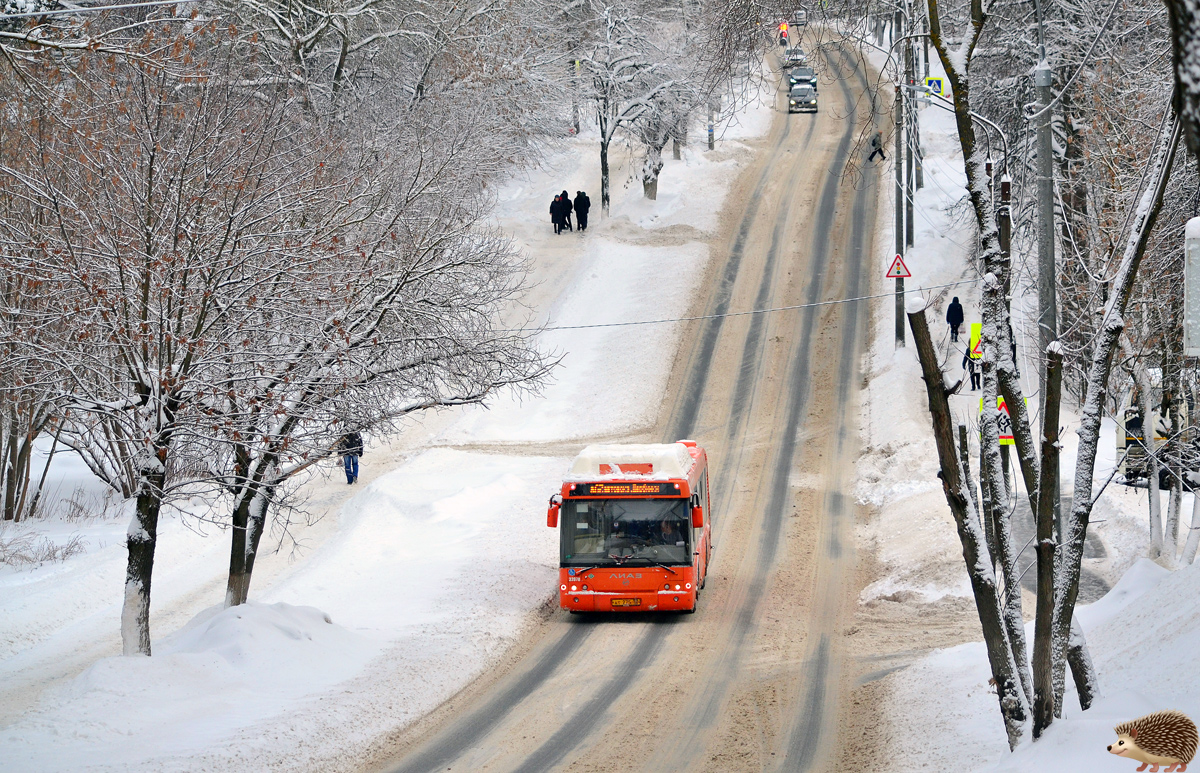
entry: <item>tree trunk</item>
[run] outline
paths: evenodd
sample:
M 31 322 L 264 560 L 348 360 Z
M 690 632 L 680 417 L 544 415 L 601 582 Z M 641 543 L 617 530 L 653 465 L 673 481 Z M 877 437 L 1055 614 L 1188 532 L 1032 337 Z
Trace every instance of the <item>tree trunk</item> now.
M 124 655 L 151 655 L 151 643 L 149 625 L 150 594 L 157 535 L 157 523 L 161 507 L 165 474 L 161 465 L 157 469 L 143 472 L 142 479 L 137 498 L 135 515 L 127 534 L 128 561 L 121 629 Z
M 1195 490 L 1197 484 L 1193 483 L 1193 506 L 1188 533 L 1183 552 L 1182 561 L 1183 565 L 1189 565 L 1194 561 L 1200 542 L 1200 491 Z M 1194 477 L 1189 480 L 1200 480 L 1200 476 L 1193 473 Z
M 1077 620 L 1073 618 L 1067 652 L 1067 659 L 1076 686 L 1081 709 L 1085 711 L 1089 709 L 1094 701 L 1100 694 L 1097 673 L 1089 655 L 1083 631 Z
M 985 308 L 992 312 L 984 315 L 982 368 L 983 406 L 980 417 L 981 433 L 981 457 L 987 469 L 986 478 L 995 529 L 996 558 L 1002 570 L 1004 579 L 1003 616 L 1007 636 L 1026 702 L 1033 701 L 1033 686 L 1028 664 L 1017 556 L 1011 529 L 1011 515 L 1002 467 L 998 428 L 999 413 L 998 406 L 997 362 L 1000 356 L 1000 323 L 1004 316 L 995 310 L 996 298 L 985 298 Z M 985 278 L 985 297 L 998 295 L 999 281 L 994 275 Z
M 602 125 L 601 130 L 600 153 L 601 177 L 601 208 L 604 215 L 609 214 L 610 208 L 610 174 L 608 153 L 609 147 L 609 141 L 605 135 L 604 128 Z
M 264 486 L 250 505 L 250 517 L 248 525 L 248 540 L 245 564 L 245 579 L 242 585 L 242 595 L 239 603 L 245 603 L 248 598 L 248 592 L 261 537 L 265 529 L 265 520 L 271 500 L 271 492 L 274 488 Z
M 1078 432 L 1079 440 L 1072 507 L 1065 534 L 1061 538 L 1059 573 L 1055 599 L 1053 644 L 1056 675 L 1056 692 L 1065 680 L 1059 678 L 1058 671 L 1065 668 L 1075 605 L 1077 599 L 1085 539 L 1093 502 L 1095 463 L 1113 356 L 1125 324 L 1123 319 L 1145 249 L 1161 208 L 1182 128 L 1173 111 L 1165 120 L 1159 143 L 1147 177 L 1147 187 L 1141 196 L 1122 259 L 1112 283 L 1113 291 L 1108 299 L 1088 370 Z M 1055 702 L 1061 704 L 1062 692 L 1057 692 Z
M 1052 645 L 1053 602 L 1055 575 L 1054 500 L 1058 491 L 1057 479 L 1059 448 L 1059 413 L 1061 398 L 1062 354 L 1057 342 L 1052 342 L 1047 352 L 1045 410 L 1042 438 L 1040 487 L 1036 512 L 1037 593 L 1033 655 L 1034 700 L 1033 705 L 1033 736 L 1036 740 L 1053 721 L 1056 707 L 1053 680 Z
M 978 613 L 1001 711 L 1011 748 L 1015 748 L 1023 737 L 1027 716 L 1026 704 L 1003 620 L 995 574 L 984 554 L 982 525 L 965 484 L 965 466 L 955 453 L 951 415 L 944 382 L 924 311 L 907 314 L 923 373 L 938 453 L 944 493 L 955 520 Z
M 663 166 L 662 153 L 661 148 L 650 145 L 646 148 L 647 156 L 643 164 L 642 175 L 642 180 L 644 195 L 648 200 L 656 200 L 659 175 Z
M 248 581 L 246 562 L 250 498 L 243 493 L 250 487 L 246 485 L 241 488 L 232 514 L 231 525 L 232 529 L 231 540 L 230 566 L 225 603 L 226 608 L 244 603 Z

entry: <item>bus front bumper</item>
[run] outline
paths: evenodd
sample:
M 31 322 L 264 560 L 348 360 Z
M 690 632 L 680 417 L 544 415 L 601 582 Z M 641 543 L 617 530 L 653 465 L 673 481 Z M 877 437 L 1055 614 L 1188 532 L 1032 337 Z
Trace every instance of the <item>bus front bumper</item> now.
M 684 611 L 694 609 L 696 602 L 695 589 L 675 591 L 670 590 L 624 593 L 597 591 L 560 592 L 560 606 L 565 609 L 580 612 L 640 612 L 663 611 Z

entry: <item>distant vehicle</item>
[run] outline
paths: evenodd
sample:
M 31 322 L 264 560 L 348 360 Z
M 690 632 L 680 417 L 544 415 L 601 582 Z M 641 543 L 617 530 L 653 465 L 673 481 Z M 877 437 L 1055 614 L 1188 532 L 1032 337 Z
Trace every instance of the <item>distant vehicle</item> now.
M 546 525 L 560 529 L 560 606 L 572 612 L 651 611 L 695 612 L 700 588 L 704 587 L 711 549 L 711 515 L 706 452 L 692 440 L 682 440 L 672 444 L 590 445 L 575 458 L 559 494 L 551 498 Z
M 789 89 L 794 86 L 806 84 L 812 86 L 814 90 L 818 90 L 817 80 L 817 72 L 810 66 L 802 66 L 791 69 L 788 74 L 788 81 Z
M 802 9 L 798 9 L 793 11 L 793 23 L 797 26 L 806 26 L 808 22 L 807 10 Z
M 782 59 L 783 65 L 785 69 L 791 68 L 807 64 L 808 60 L 806 55 L 800 46 L 797 46 L 785 49 Z
M 1148 480 L 1149 462 L 1143 442 L 1143 419 L 1139 405 L 1138 391 L 1135 387 L 1124 396 L 1121 407 L 1117 414 L 1116 445 L 1118 472 L 1127 484 L 1138 484 Z M 1149 372 L 1153 391 L 1151 397 L 1151 424 L 1154 428 L 1155 445 L 1161 454 L 1168 442 L 1174 443 L 1175 452 L 1184 458 L 1184 469 L 1195 469 L 1197 455 L 1196 438 L 1189 428 L 1189 402 L 1186 398 L 1178 403 L 1183 432 L 1182 437 L 1173 439 L 1168 415 L 1162 412 L 1161 370 L 1152 368 Z M 1170 488 L 1172 475 L 1163 464 L 1160 468 L 1160 488 Z M 1193 487 L 1185 479 L 1185 488 Z
M 788 112 L 818 112 L 818 96 L 816 91 L 810 84 L 798 84 L 790 88 L 788 96 L 789 102 Z

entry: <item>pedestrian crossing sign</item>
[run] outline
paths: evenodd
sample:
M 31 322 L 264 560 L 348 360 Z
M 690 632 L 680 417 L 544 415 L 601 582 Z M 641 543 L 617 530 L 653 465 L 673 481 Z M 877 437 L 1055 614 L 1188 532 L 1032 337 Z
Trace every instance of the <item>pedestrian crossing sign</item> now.
M 982 323 L 971 323 L 970 330 L 970 358 L 977 360 L 982 358 Z
M 944 79 L 940 77 L 924 77 L 924 84 L 929 93 L 945 97 L 944 86 Z
M 997 407 L 999 412 L 998 421 L 999 441 L 1001 445 L 1015 445 L 1012 422 L 1008 407 L 1003 396 L 997 396 Z M 980 411 L 982 414 L 983 406 L 983 399 L 981 396 L 980 401 Z
M 886 274 L 886 278 L 909 278 L 912 276 L 910 272 L 907 268 L 900 254 L 896 254 L 894 260 Z

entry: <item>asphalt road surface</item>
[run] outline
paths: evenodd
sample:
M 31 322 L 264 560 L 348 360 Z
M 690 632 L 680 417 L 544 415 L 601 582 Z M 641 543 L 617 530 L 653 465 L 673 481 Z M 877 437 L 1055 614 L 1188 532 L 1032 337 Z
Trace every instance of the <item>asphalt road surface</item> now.
M 841 699 L 850 690 L 841 635 L 856 598 L 853 528 L 859 512 L 849 492 L 857 452 L 859 364 L 867 336 L 868 306 L 859 302 L 696 322 L 686 331 L 673 374 L 658 440 L 697 439 L 709 450 L 714 498 L 714 561 L 696 615 L 573 616 L 558 610 L 509 660 L 379 751 L 376 770 L 403 773 L 438 771 L 816 771 L 833 769 L 838 728 L 849 708 Z M 870 240 L 875 230 L 876 170 L 864 164 L 863 142 L 874 121 L 865 73 L 850 49 L 826 51 L 820 114 L 788 115 L 780 109 L 757 163 L 745 171 L 730 194 L 712 268 L 697 313 L 793 305 L 869 294 Z

